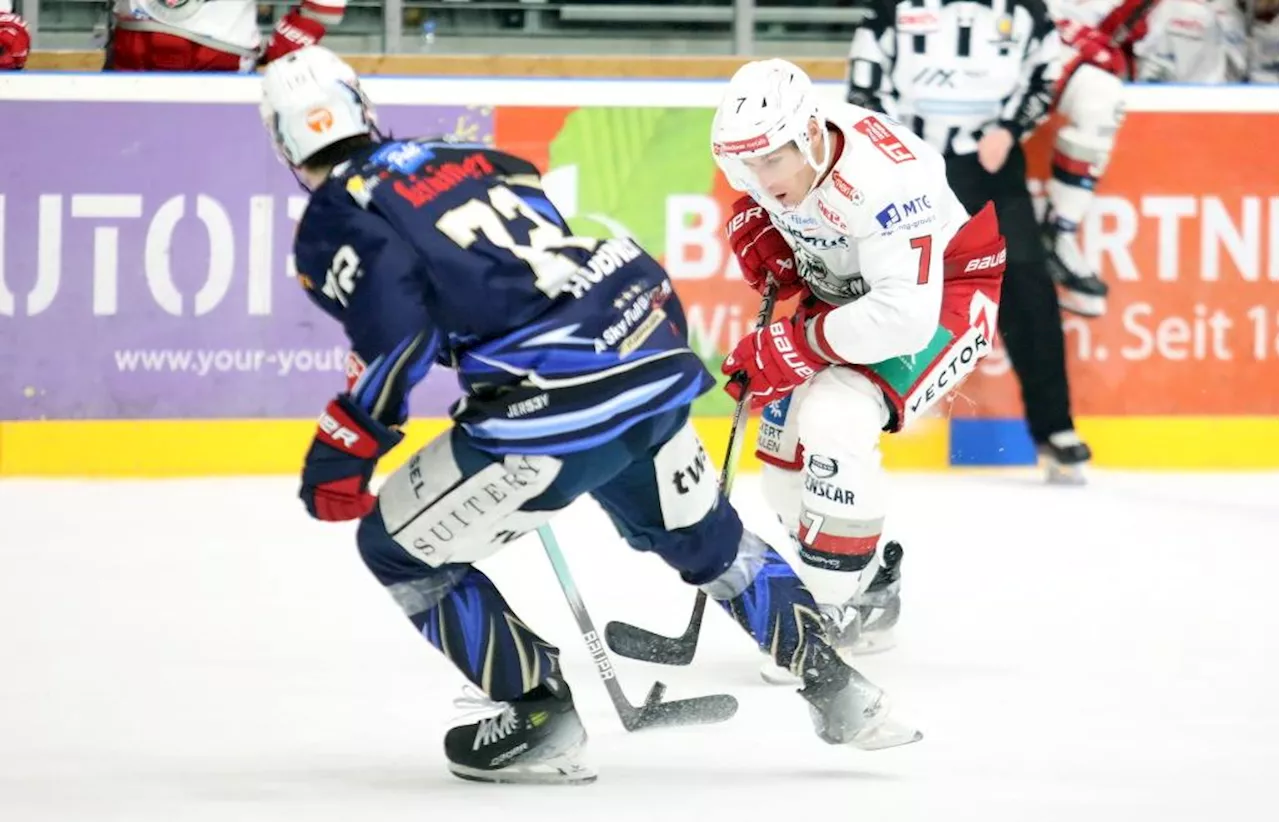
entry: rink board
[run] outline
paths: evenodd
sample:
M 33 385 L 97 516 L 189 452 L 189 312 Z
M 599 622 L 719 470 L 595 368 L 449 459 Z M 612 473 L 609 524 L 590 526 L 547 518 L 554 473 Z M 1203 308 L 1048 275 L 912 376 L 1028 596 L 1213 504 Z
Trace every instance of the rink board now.
M 341 387 L 345 346 L 340 330 L 311 306 L 297 286 L 290 241 L 306 199 L 272 154 L 256 113 L 257 81 L 250 77 L 120 76 L 57 73 L 0 76 L 0 119 L 25 125 L 6 138 L 6 165 L 0 183 L 0 475 L 186 475 L 296 472 L 320 406 Z M 1075 415 L 1101 466 L 1132 468 L 1276 469 L 1277 465 L 1277 280 L 1280 239 L 1275 88 L 1130 87 L 1125 131 L 1084 232 L 1084 250 L 1112 285 L 1111 311 L 1099 321 L 1064 318 Z M 722 89 L 717 82 L 379 77 L 367 81 L 385 128 L 394 134 L 451 134 L 525 155 L 544 170 L 547 192 L 579 233 L 634 236 L 667 266 L 686 309 L 694 347 L 712 367 L 747 328 L 757 309 L 719 230 L 735 196 L 716 172 L 706 146 L 711 110 Z M 885 465 L 913 469 L 1027 464 L 1035 455 L 1022 423 L 1018 390 L 998 339 L 994 351 L 943 414 L 917 431 L 884 438 Z M 440 430 L 458 388 L 450 374 L 437 369 L 414 394 L 412 439 L 419 443 Z M 711 453 L 722 454 L 733 405 L 715 390 L 695 404 L 696 421 Z M 1035 195 L 1047 170 L 1047 143 L 1042 133 L 1028 143 Z M 839 84 L 822 83 L 822 93 L 838 100 Z M 84 151 L 84 133 L 94 133 L 93 152 Z M 743 467 L 758 466 L 747 447 Z

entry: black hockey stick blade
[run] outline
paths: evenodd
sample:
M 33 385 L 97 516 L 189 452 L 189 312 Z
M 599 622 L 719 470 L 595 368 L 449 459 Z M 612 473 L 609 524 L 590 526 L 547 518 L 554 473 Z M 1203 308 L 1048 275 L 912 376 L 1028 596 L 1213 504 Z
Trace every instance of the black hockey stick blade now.
M 623 691 L 616 672 L 603 648 L 554 535 L 549 526 L 544 525 L 537 528 L 545 550 L 606 689 L 624 727 L 629 732 L 654 727 L 713 723 L 727 720 L 735 715 L 738 707 L 737 699 L 728 695 L 712 695 L 668 702 L 661 701 L 667 687 L 661 682 L 654 683 L 640 708 L 632 705 Z M 695 606 L 695 616 L 700 624 L 702 608 Z M 695 647 L 698 626 L 693 626 Z
M 734 696 L 719 694 L 663 702 L 660 697 L 665 688 L 661 683 L 656 683 L 645 703 L 637 708 L 628 704 L 620 713 L 622 724 L 627 731 L 632 732 L 650 728 L 719 723 L 731 718 L 737 713 L 738 703 Z
M 696 652 L 699 636 L 701 619 L 692 622 L 681 636 L 673 638 L 664 636 L 627 623 L 612 621 L 605 626 L 605 639 L 610 649 L 621 656 L 651 663 L 677 666 L 690 664 Z M 698 597 L 706 597 L 700 591 Z

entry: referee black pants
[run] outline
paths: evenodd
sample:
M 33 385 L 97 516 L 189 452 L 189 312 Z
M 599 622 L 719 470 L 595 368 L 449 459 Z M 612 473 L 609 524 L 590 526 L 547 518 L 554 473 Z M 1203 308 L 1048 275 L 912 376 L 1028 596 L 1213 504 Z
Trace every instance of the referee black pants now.
M 994 201 L 1000 228 L 1007 242 L 1008 256 L 998 315 L 998 327 L 1013 368 L 1020 382 L 1025 413 L 1031 436 L 1037 444 L 1045 442 L 1050 434 L 1073 428 L 1065 360 L 1065 345 L 1057 293 L 1048 272 L 1032 201 L 1026 186 L 1026 157 L 1020 146 L 1015 145 L 1004 166 L 993 175 L 981 167 L 975 154 L 946 156 L 948 183 L 970 214 L 977 213 L 987 201 Z

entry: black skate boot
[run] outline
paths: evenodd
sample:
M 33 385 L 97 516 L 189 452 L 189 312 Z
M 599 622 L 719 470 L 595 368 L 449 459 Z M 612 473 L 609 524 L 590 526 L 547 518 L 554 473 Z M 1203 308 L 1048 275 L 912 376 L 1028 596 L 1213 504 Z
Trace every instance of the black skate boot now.
M 1067 430 L 1051 434 L 1046 441 L 1038 444 L 1037 449 L 1045 464 L 1047 481 L 1052 484 L 1083 485 L 1086 480 L 1083 469 L 1093 456 L 1087 444 L 1082 441 L 1074 430 Z
M 1079 249 L 1074 230 L 1064 228 L 1051 213 L 1041 225 L 1042 241 L 1046 250 L 1048 269 L 1058 288 L 1060 308 L 1085 317 L 1099 317 L 1105 313 L 1108 287 L 1088 265 Z
M 860 614 L 861 630 L 851 652 L 857 656 L 889 650 L 897 644 L 892 630 L 898 621 L 901 611 L 901 565 L 904 554 L 901 544 L 895 541 L 888 541 L 883 548 L 880 567 L 865 592 L 855 599 Z
M 571 693 L 565 681 L 554 675 L 532 691 L 506 703 L 489 703 L 502 709 L 496 716 L 486 717 L 474 723 L 451 728 L 445 736 L 445 751 L 451 773 L 463 779 L 496 783 L 583 784 L 596 780 L 596 771 L 584 762 L 583 755 L 587 735 L 574 706 Z
M 842 662 L 830 647 L 815 652 L 813 663 L 803 670 L 804 688 L 798 692 L 810 703 L 811 718 L 818 736 L 830 744 L 849 745 L 865 750 L 876 750 L 904 745 L 919 741 L 924 737 L 921 732 L 889 719 L 890 703 L 882 689 Z

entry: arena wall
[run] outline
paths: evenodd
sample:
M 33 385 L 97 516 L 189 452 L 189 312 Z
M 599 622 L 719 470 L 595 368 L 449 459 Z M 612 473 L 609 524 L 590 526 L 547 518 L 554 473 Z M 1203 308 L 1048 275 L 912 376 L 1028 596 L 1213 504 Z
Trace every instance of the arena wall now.
M 294 473 L 321 407 L 343 384 L 341 330 L 308 303 L 296 285 L 289 245 L 305 197 L 275 158 L 257 117 L 255 77 L 110 76 L 94 73 L 90 54 L 34 55 L 31 72 L 0 77 L 0 120 L 21 126 L 8 132 L 0 192 L 0 476 L 161 476 Z M 1110 312 L 1097 322 L 1065 318 L 1076 416 L 1099 466 L 1150 469 L 1274 469 L 1278 467 L 1277 362 L 1280 249 L 1276 89 L 1272 88 L 1129 86 L 1125 131 L 1085 232 L 1085 249 L 1114 289 Z M 623 72 L 632 61 L 577 58 L 382 58 L 360 60 L 386 130 L 396 134 L 450 133 L 528 156 L 546 170 L 548 191 L 579 232 L 631 234 L 667 265 L 687 308 L 697 348 L 712 364 L 755 315 L 755 297 L 742 283 L 719 229 L 734 195 L 717 175 L 707 147 L 711 108 L 735 61 L 648 59 L 643 80 Z M 884 438 L 886 464 L 904 469 L 1018 465 L 1035 458 L 1021 423 L 1016 385 L 1000 349 L 948 407 L 910 433 Z M 408 442 L 388 461 L 387 468 L 441 429 L 457 389 L 441 371 L 415 393 Z M 718 392 L 699 401 L 697 422 L 712 454 L 723 453 L 731 404 Z M 812 61 L 825 95 L 839 100 L 841 61 Z M 1035 193 L 1048 169 L 1044 133 L 1029 142 Z

